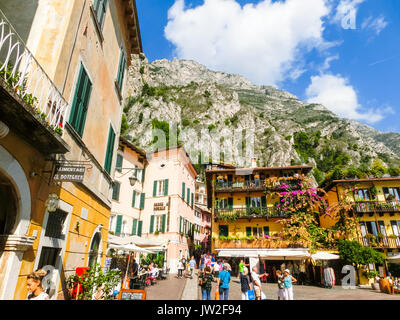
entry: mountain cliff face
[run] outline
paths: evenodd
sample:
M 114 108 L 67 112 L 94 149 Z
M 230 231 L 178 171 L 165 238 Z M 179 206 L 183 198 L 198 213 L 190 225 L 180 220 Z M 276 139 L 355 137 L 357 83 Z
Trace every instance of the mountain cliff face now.
M 128 90 L 130 96 L 124 109 L 122 134 L 142 148 L 147 149 L 153 140 L 152 128 L 163 121 L 176 123 L 181 131 L 190 128 L 198 132 L 204 129 L 216 129 L 218 133 L 227 130 L 255 130 L 255 153 L 259 166 L 282 166 L 305 163 L 311 164 L 318 169 L 314 173 L 321 176 L 318 180 L 322 180 L 323 175 L 335 167 L 362 166 L 370 166 L 372 161 L 379 158 L 387 166 L 400 166 L 400 133 L 382 133 L 361 123 L 340 118 L 323 106 L 302 101 L 293 95 L 270 86 L 258 86 L 241 76 L 212 71 L 194 61 L 172 60 L 160 60 L 149 63 L 143 55 L 134 55 L 129 71 Z

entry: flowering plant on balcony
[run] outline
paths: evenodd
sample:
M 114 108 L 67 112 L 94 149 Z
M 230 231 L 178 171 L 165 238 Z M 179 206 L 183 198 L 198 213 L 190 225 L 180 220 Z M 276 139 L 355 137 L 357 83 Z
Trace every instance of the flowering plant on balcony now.
M 279 221 L 283 228 L 282 238 L 291 242 L 307 244 L 311 249 L 324 247 L 327 248 L 335 247 L 337 240 L 345 235 L 356 232 L 358 224 L 352 220 L 349 216 L 343 213 L 344 206 L 330 207 L 324 197 L 326 194 L 324 190 L 313 187 L 313 180 L 304 176 L 299 177 L 271 178 L 266 181 L 266 186 L 272 185 L 284 180 L 280 185 L 280 190 L 274 192 L 276 196 L 280 197 L 280 202 L 276 204 L 276 209 L 285 212 L 288 217 Z M 328 229 L 320 227 L 318 223 L 318 219 L 323 216 L 338 218 L 339 222 L 333 227 Z

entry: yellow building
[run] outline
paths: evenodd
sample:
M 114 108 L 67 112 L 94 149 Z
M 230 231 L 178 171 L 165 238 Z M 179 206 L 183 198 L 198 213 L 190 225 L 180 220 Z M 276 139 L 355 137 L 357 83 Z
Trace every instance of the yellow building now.
M 235 168 L 214 166 L 206 171 L 208 207 L 211 208 L 213 221 L 212 228 L 212 249 L 219 257 L 234 258 L 248 258 L 251 265 L 258 265 L 260 256 L 263 260 L 287 261 L 298 260 L 305 260 L 308 250 L 307 248 L 295 248 L 295 245 L 281 241 L 271 240 L 273 236 L 278 236 L 282 226 L 278 221 L 288 216 L 275 207 L 281 199 L 274 192 L 279 191 L 280 183 L 284 183 L 284 180 L 276 184 L 276 188 L 268 189 L 264 184 L 265 179 L 276 177 L 294 177 L 308 174 L 313 167 L 307 166 L 273 167 Z
M 334 180 L 326 189 L 329 205 L 332 206 L 346 198 L 352 205 L 352 211 L 349 213 L 358 216 L 360 223 L 360 234 L 358 240 L 362 245 L 371 247 L 383 253 L 388 257 L 399 251 L 400 245 L 400 177 L 384 177 L 382 178 L 360 179 Z M 329 227 L 337 223 L 334 219 L 327 217 L 322 217 L 320 222 L 322 227 Z M 362 282 L 368 281 L 360 274 Z
M 13 41 L 24 55 L 13 63 L 22 80 L 26 74 L 28 81 L 13 88 L 29 104 L 24 108 L 37 118 L 25 120 L 25 113 L 15 112 L 5 124 L 10 128 L 10 133 L 1 144 L 14 157 L 24 174 L 23 189 L 31 188 L 30 205 L 22 210 L 26 212 L 24 230 L 17 230 L 19 235 L 29 237 L 18 240 L 18 247 L 28 247 L 23 254 L 18 252 L 12 260 L 0 258 L 11 272 L 6 287 L 0 289 L 7 293 L 0 298 L 9 299 L 25 299 L 27 295 L 26 286 L 26 276 L 36 269 L 45 268 L 49 273 L 45 283 L 50 285 L 46 288 L 52 299 L 63 299 L 67 291 L 63 280 L 74 272 L 77 267 L 92 266 L 97 263 L 103 264 L 106 250 L 111 206 L 111 199 L 123 104 L 127 93 L 125 85 L 131 54 L 140 54 L 142 49 L 135 1 L 99 0 L 41 0 L 37 1 L 13 0 L 2 0 L 0 4 L 2 25 L 12 25 Z M 56 168 L 77 167 L 84 172 L 83 177 L 78 174 L 55 178 Z M 45 204 L 50 194 L 56 195 L 57 207 L 49 211 Z M 5 165 L 0 170 L 1 180 L 12 172 Z M 0 52 L 0 62 L 7 55 L 8 39 Z M 42 130 L 34 119 L 41 119 L 49 125 Z M 14 193 L 18 200 L 19 193 L 10 189 L 3 194 Z M 25 140 L 19 141 L 17 137 L 25 134 Z M 37 76 L 38 68 L 46 77 Z M 19 263 L 11 262 L 19 258 Z

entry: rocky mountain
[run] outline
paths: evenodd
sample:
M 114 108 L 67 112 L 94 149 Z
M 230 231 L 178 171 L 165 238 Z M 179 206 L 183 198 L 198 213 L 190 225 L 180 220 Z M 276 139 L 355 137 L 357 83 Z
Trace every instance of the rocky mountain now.
M 160 60 L 149 63 L 144 55 L 134 55 L 129 71 L 128 90 L 130 97 L 125 104 L 122 128 L 122 134 L 146 150 L 153 141 L 152 131 L 154 127 L 165 128 L 165 122 L 176 123 L 180 132 L 191 129 L 200 134 L 201 130 L 215 130 L 220 133 L 226 133 L 224 141 L 231 137 L 228 132 L 242 132 L 249 136 L 254 129 L 254 152 L 259 166 L 281 166 L 308 163 L 318 169 L 314 171 L 317 180 L 323 180 L 323 176 L 334 168 L 359 167 L 369 167 L 375 159 L 380 159 L 385 167 L 396 167 L 400 166 L 400 133 L 383 133 L 358 122 L 340 118 L 323 106 L 302 101 L 294 95 L 271 86 L 258 86 L 241 76 L 212 71 L 193 61 L 177 60 Z M 180 141 L 186 141 L 185 149 L 190 153 L 190 143 L 180 137 Z M 230 148 L 235 150 L 234 157 L 240 155 L 240 147 Z

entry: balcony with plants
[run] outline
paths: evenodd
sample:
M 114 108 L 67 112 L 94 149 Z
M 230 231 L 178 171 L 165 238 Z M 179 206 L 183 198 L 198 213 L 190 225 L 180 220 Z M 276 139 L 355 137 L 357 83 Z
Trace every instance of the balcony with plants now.
M 221 208 L 216 208 L 214 212 L 214 216 L 216 221 L 222 220 L 225 221 L 235 221 L 239 219 L 250 219 L 248 220 L 260 218 L 267 220 L 277 218 L 287 218 L 290 216 L 289 213 L 279 209 L 273 206 L 269 207 L 253 207 L 239 206 L 241 207 Z
M 392 234 L 388 236 L 381 233 L 376 234 L 378 235 L 371 234 L 367 234 L 364 236 L 359 236 L 358 238 L 358 242 L 364 246 L 379 249 L 399 249 L 400 247 L 400 237 Z
M 62 140 L 63 130 L 65 123 L 65 119 L 69 106 L 60 92 L 19 36 L 4 14 L 0 10 L 0 98 L 2 102 L 0 110 L 0 119 L 18 135 L 23 137 L 33 145 L 46 153 L 64 153 L 68 151 L 68 145 Z
M 225 249 L 265 249 L 298 248 L 307 248 L 311 245 L 309 241 L 295 241 L 282 238 L 280 235 L 264 235 L 259 237 L 250 236 L 242 237 L 237 236 L 233 237 L 229 236 L 221 236 L 217 238 L 213 238 L 214 248 Z

